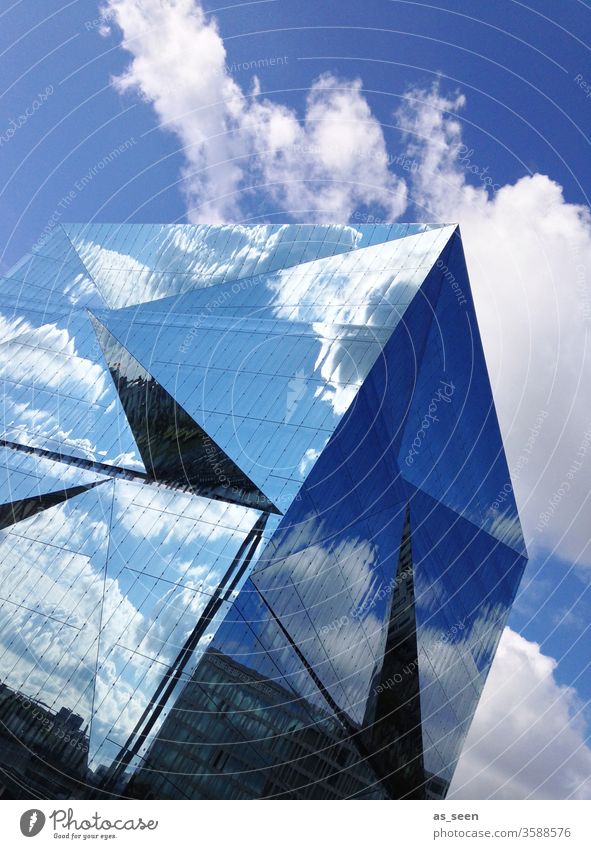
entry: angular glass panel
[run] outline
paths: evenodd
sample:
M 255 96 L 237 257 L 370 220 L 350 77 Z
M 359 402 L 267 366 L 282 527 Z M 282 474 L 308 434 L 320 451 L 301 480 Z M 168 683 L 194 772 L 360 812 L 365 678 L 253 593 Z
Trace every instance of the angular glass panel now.
M 106 305 L 97 287 L 63 229 L 59 224 L 47 239 L 34 247 L 32 253 L 15 265 L 8 273 L 3 291 L 3 300 L 6 295 L 35 301 L 37 309 L 43 309 L 47 317 L 55 311 L 60 313 L 65 309 L 86 307 L 100 308 Z
M 0 418 L 0 436 L 6 440 L 63 454 L 144 471 L 143 465 L 106 365 L 103 361 L 88 314 L 83 311 L 75 311 L 67 316 L 26 332 L 0 345 L 0 378 L 4 401 Z
M 400 469 L 408 480 L 519 552 L 525 555 L 525 548 L 506 461 L 475 314 L 460 237 L 456 234 L 453 239 L 449 260 L 441 265 L 442 288 L 428 340 L 422 356 L 418 377 L 401 447 Z M 494 507 L 502 497 L 502 507 Z
M 301 483 L 310 459 L 318 456 L 402 319 L 424 280 L 426 292 L 432 285 L 427 278 L 454 231 L 450 226 L 414 234 L 398 241 L 308 263 L 247 281 L 216 286 L 214 295 L 204 290 L 122 311 L 99 313 L 100 320 L 142 362 L 149 362 L 152 375 L 265 494 L 284 511 L 297 488 L 286 487 L 285 480 Z M 381 302 L 389 308 L 383 328 L 362 326 Z M 408 348 L 408 328 L 404 326 L 402 343 Z M 417 357 L 413 338 L 411 356 Z
M 258 513 L 249 508 L 139 484 L 117 481 L 110 522 L 111 536 L 106 572 L 101 633 L 96 678 L 95 714 L 90 743 L 90 756 L 92 769 L 108 768 L 121 751 L 130 735 L 136 735 L 138 723 L 161 685 L 170 683 L 167 676 L 196 625 L 207 611 L 203 629 L 186 658 L 178 687 L 184 684 L 223 618 L 248 572 L 238 573 L 236 560 L 258 519 Z M 220 603 L 213 608 L 210 601 L 219 596 Z M 149 742 L 148 737 L 143 743 L 142 754 Z
M 17 500 L 39 497 L 55 491 L 73 487 L 86 486 L 106 478 L 93 472 L 62 462 L 52 461 L 31 453 L 0 446 L 0 503 L 7 503 Z
M 188 487 L 197 493 L 239 504 L 255 506 L 278 513 L 274 505 L 247 477 L 177 402 L 93 315 L 92 321 L 111 371 L 112 377 L 147 471 L 154 480 Z
M 0 735 L 11 762 L 9 780 L 16 789 L 28 781 L 36 796 L 77 797 L 86 792 L 174 798 L 443 798 L 525 564 L 525 553 L 515 505 L 506 495 L 509 480 L 457 229 L 452 225 L 276 225 L 244 226 L 91 224 L 61 227 L 11 270 L 2 287 L 0 365 L 6 399 L 0 430 Z
M 46 753 L 51 750 L 51 759 L 63 756 L 62 769 L 74 760 L 79 766 L 87 761 L 93 713 L 95 675 L 109 534 L 108 520 L 112 499 L 112 482 L 107 482 L 0 531 L 0 681 L 10 690 L 11 716 L 26 720 L 26 729 L 21 738 L 24 744 L 31 743 L 33 752 Z M 73 748 L 56 735 L 60 725 L 66 724 L 75 730 Z M 42 728 L 42 721 L 31 705 L 41 709 L 41 716 L 57 722 L 54 734 L 49 723 Z
M 372 769 L 363 759 L 338 717 L 333 713 L 253 586 L 247 582 L 233 611 L 221 627 L 190 682 L 186 686 L 126 791 L 137 797 L 180 798 L 385 798 Z
M 427 730 L 433 743 L 452 772 L 473 715 L 526 563 L 525 558 L 513 549 L 417 489 L 411 500 L 411 518 L 414 570 L 415 604 L 423 728 Z M 435 774 L 436 770 L 425 753 L 425 768 Z
M 115 308 L 156 300 L 174 294 L 211 286 L 227 280 L 238 280 L 263 271 L 271 271 L 302 261 L 304 253 L 314 259 L 353 249 L 361 236 L 354 227 L 318 226 L 312 234 L 300 233 L 300 225 L 215 226 L 201 225 L 87 225 L 70 224 L 63 226 L 80 258 L 98 284 L 109 306 Z
M 5 504 L 0 504 L 0 531 L 40 512 L 83 493 L 104 481 L 98 482 L 80 486 L 67 488 L 61 490 L 12 501 Z

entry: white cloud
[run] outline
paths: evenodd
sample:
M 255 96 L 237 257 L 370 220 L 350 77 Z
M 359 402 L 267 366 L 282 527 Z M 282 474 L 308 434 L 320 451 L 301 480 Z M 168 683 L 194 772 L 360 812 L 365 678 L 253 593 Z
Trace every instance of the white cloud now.
M 566 202 L 560 185 L 540 173 L 497 188 L 494 193 L 484 187 L 490 175 L 471 176 L 482 184 L 476 188 L 467 182 L 467 161 L 459 121 L 452 115 L 465 104 L 461 94 L 447 99 L 435 87 L 429 91 L 411 91 L 399 116 L 408 141 L 407 154 L 418 164 L 413 173 L 411 199 L 427 220 L 454 220 L 460 222 L 478 318 L 505 445 L 529 549 L 558 549 L 561 557 L 591 565 L 586 502 L 591 486 L 591 420 L 585 390 L 591 383 L 591 360 L 588 338 L 591 321 L 591 286 L 584 269 L 591 266 L 591 217 L 587 208 Z M 487 163 L 476 163 L 477 154 L 470 155 L 470 168 L 481 174 Z
M 378 204 L 386 217 L 396 218 L 405 207 L 405 184 L 390 172 L 383 133 L 362 92 L 360 80 L 340 80 L 330 74 L 321 75 L 312 85 L 307 98 L 305 115 L 302 122 L 294 110 L 261 97 L 258 82 L 254 77 L 251 91 L 245 93 L 227 72 L 225 48 L 214 19 L 205 16 L 198 0 L 107 0 L 105 12 L 123 33 L 123 46 L 133 57 L 125 73 L 113 81 L 120 92 L 136 91 L 153 106 L 163 128 L 175 134 L 182 144 L 186 163 L 183 174 L 190 220 L 217 223 L 239 219 L 247 181 L 259 183 L 279 206 L 312 220 L 347 220 L 359 205 Z
M 582 705 L 573 688 L 559 685 L 554 678 L 557 661 L 543 654 L 538 644 L 528 641 L 507 627 L 504 633 L 452 783 L 450 798 L 559 799 L 569 798 L 582 799 L 591 797 L 591 750 L 585 740 L 585 724 L 581 711 Z

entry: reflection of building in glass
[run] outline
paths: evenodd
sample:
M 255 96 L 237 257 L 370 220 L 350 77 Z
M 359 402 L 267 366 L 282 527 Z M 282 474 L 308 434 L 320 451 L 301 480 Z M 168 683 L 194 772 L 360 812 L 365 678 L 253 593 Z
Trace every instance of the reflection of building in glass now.
M 0 732 L 23 756 L 12 756 L 11 786 L 56 797 L 103 793 L 156 797 L 421 798 L 445 795 L 525 564 L 526 554 L 515 504 L 510 497 L 497 504 L 509 481 L 458 230 L 450 225 L 258 226 L 63 225 L 2 279 L 0 367 L 4 396 L 0 420 L 0 678 L 4 684 Z M 88 743 L 83 759 L 43 741 L 43 758 L 67 777 L 30 777 L 32 740 L 20 697 L 66 724 L 75 721 Z
M 36 798 L 51 795 L 61 798 L 80 795 L 87 780 L 88 742 L 87 729 L 82 727 L 83 718 L 63 707 L 55 714 L 40 702 L 30 699 L 0 683 L 0 798 Z
M 207 651 L 199 668 L 199 679 L 189 683 L 175 704 L 143 765 L 144 769 L 132 779 L 127 791 L 130 795 L 154 798 L 228 798 L 245 799 L 261 797 L 296 798 L 316 798 L 320 784 L 323 797 L 337 799 L 357 795 L 363 798 L 386 798 L 370 769 L 361 760 L 355 745 L 343 735 L 342 728 L 328 712 L 322 712 L 304 699 L 294 697 L 293 692 L 214 651 Z

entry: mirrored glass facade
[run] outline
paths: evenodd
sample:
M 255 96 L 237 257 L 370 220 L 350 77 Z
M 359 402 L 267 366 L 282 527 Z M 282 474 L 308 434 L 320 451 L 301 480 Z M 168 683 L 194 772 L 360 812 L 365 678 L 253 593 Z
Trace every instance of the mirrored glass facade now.
M 0 785 L 4 796 L 180 798 L 441 798 L 445 795 L 524 568 L 526 555 L 483 354 L 459 232 L 455 225 L 222 225 L 62 225 L 0 280 L 0 372 L 4 401 L 0 413 Z

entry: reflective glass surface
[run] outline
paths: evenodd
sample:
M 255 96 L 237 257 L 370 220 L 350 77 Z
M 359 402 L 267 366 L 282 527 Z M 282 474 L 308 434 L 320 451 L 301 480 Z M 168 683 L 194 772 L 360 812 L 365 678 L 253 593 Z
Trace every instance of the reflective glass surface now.
M 225 226 L 92 224 L 60 226 L 0 281 L 0 375 L 5 398 L 0 421 L 0 728 L 7 792 L 67 797 L 103 794 L 180 798 L 440 798 L 445 794 L 525 564 L 525 552 L 477 327 L 459 233 L 454 225 L 295 225 Z

